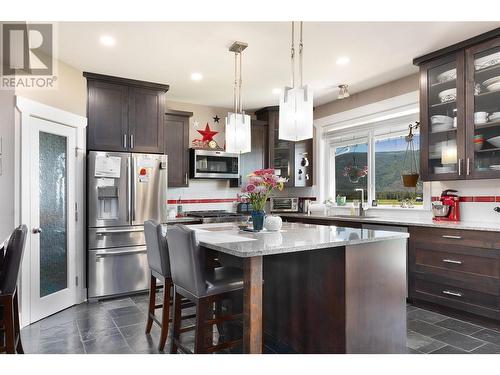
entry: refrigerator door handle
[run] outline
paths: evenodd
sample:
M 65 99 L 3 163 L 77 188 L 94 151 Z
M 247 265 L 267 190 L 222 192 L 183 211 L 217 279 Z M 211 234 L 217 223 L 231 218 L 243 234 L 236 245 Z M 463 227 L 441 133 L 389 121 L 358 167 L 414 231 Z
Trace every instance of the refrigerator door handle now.
M 131 158 L 129 155 L 127 158 L 127 220 L 130 225 L 131 221 L 131 213 L 132 199 L 131 194 L 132 196 L 131 187 Z
M 132 155 L 132 165 L 131 172 L 132 184 L 130 185 L 132 189 L 132 192 L 131 197 L 132 195 L 131 204 L 131 214 L 132 220 L 131 218 L 132 223 L 134 223 L 136 214 L 135 209 L 136 196 L 136 192 L 137 188 L 136 183 L 137 178 L 136 173 L 136 166 L 137 168 L 136 161 L 136 157 Z

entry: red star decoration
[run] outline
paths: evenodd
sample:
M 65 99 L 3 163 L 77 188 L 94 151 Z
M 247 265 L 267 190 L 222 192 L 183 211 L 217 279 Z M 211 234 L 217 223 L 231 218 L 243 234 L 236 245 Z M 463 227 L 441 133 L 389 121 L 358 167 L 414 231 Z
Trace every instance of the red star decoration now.
M 205 141 L 208 142 L 212 141 L 214 136 L 220 132 L 212 131 L 210 128 L 209 124 L 207 122 L 205 129 L 206 130 L 197 130 L 203 137 L 202 141 L 205 142 Z

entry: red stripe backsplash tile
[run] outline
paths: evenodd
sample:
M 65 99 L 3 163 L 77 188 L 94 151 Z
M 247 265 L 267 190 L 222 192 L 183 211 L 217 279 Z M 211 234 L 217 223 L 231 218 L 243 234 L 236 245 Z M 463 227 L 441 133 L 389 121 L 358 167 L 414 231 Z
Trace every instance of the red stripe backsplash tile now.
M 476 196 L 478 197 L 474 197 L 474 202 L 495 202 L 495 196 Z
M 167 203 L 170 204 L 175 204 L 179 203 L 184 204 L 188 204 L 209 203 L 231 203 L 237 201 L 237 198 L 216 198 L 212 199 L 190 199 L 172 200 L 168 200 Z
M 472 203 L 470 202 L 479 203 L 485 203 L 500 202 L 500 196 L 461 196 L 460 198 L 460 202 L 463 203 Z M 432 201 L 437 201 L 441 198 L 438 196 L 434 196 L 433 198 L 432 196 Z

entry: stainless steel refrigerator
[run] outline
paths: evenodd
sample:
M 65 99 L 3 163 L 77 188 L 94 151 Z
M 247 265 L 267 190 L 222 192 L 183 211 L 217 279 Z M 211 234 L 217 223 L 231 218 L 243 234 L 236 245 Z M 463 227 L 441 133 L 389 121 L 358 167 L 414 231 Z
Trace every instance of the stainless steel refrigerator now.
M 166 222 L 167 214 L 167 156 L 155 154 L 140 154 L 90 151 L 88 155 L 87 166 L 88 277 L 88 299 L 96 299 L 120 295 L 148 289 L 149 277 L 143 223 L 150 219 L 160 222 Z

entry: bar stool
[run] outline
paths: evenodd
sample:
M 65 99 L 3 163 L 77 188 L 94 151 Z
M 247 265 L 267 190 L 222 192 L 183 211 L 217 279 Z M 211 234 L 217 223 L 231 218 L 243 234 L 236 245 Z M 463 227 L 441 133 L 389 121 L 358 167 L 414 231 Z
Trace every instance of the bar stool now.
M 168 229 L 167 236 L 168 245 L 174 289 L 174 305 L 173 332 L 171 353 L 177 353 L 178 348 L 184 352 L 190 352 L 180 341 L 181 327 L 181 299 L 184 297 L 196 304 L 196 320 L 194 353 L 208 353 L 228 348 L 232 348 L 242 343 L 240 339 L 227 341 L 217 345 L 213 345 L 213 325 L 241 318 L 241 314 L 235 315 L 220 315 L 216 312 L 214 318 L 214 304 L 219 304 L 225 299 L 232 298 L 243 291 L 243 274 L 241 269 L 233 267 L 219 267 L 212 269 L 207 269 L 206 265 L 205 250 L 201 249 L 197 244 L 194 231 L 182 225 L 176 225 Z
M 21 340 L 18 305 L 17 282 L 22 261 L 27 231 L 27 228 L 24 224 L 14 230 L 8 242 L 0 271 L 0 352 L 24 354 Z
M 149 298 L 148 317 L 146 327 L 146 334 L 151 333 L 153 321 L 161 328 L 160 339 L 158 349 L 163 352 L 168 335 L 168 331 L 170 319 L 170 304 L 172 303 L 171 290 L 173 285 L 170 270 L 170 264 L 166 238 L 164 234 L 163 226 L 151 220 L 144 222 L 144 228 L 147 252 L 147 257 L 150 270 L 150 283 Z M 163 288 L 163 300 L 161 304 L 156 304 L 156 296 L 157 290 Z M 161 321 L 155 316 L 155 310 L 160 308 L 162 309 L 162 316 Z M 183 309 L 195 305 L 193 304 L 183 304 Z M 196 316 L 192 314 L 181 318 L 188 319 Z M 157 285 L 157 280 L 163 283 L 163 285 Z

